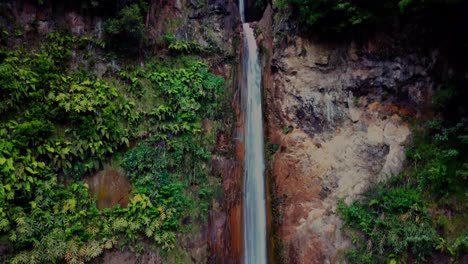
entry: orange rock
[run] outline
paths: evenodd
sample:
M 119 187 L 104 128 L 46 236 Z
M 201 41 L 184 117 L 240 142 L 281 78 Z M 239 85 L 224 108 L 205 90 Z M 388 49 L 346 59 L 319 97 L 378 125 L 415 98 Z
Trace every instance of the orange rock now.
M 380 107 L 380 102 L 375 102 L 371 103 L 368 107 L 368 110 L 373 111 L 375 111 L 379 109 Z
M 414 116 L 415 114 L 414 110 L 410 110 L 412 109 L 405 107 L 401 107 L 399 111 L 400 115 L 405 116 Z
M 398 112 L 399 108 L 399 107 L 393 104 L 388 104 L 390 105 L 386 105 L 383 109 L 383 113 L 384 112 L 388 114 L 392 114 Z
M 89 190 L 96 198 L 97 207 L 100 209 L 111 208 L 118 204 L 122 207 L 126 207 L 128 203 L 131 190 L 130 184 L 126 177 L 120 172 L 112 168 L 109 168 L 99 172 L 92 176 L 84 179 L 84 180 L 89 186 Z

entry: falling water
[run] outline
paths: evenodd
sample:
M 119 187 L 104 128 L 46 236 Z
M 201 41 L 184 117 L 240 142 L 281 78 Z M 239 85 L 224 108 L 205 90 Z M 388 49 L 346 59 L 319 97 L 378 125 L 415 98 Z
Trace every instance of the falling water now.
M 264 173 L 265 169 L 264 158 L 264 146 L 261 95 L 261 74 L 260 65 L 258 59 L 258 52 L 257 45 L 253 31 L 248 23 L 243 23 L 244 45 L 243 72 L 244 87 L 243 106 L 245 125 L 245 133 L 244 137 L 245 151 L 244 192 L 244 207 L 243 215 L 244 225 L 243 229 L 244 245 L 244 264 L 267 264 L 266 228 L 266 212 L 265 189 L 265 182 Z M 242 18 L 244 22 L 243 12 L 241 11 Z
M 245 21 L 244 9 L 245 10 L 244 4 L 244 0 L 240 0 L 239 3 L 240 16 L 241 18 L 242 23 L 246 22 Z

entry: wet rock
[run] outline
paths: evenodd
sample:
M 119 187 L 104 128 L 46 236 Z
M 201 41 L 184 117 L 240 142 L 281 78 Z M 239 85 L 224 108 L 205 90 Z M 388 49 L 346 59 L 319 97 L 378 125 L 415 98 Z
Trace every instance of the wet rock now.
M 116 205 L 120 205 L 122 207 L 126 207 L 129 201 L 130 194 L 131 188 L 129 181 L 124 177 L 122 173 L 112 168 L 108 168 L 100 172 L 83 180 L 89 185 L 89 189 L 92 195 L 96 196 L 96 201 L 98 209 L 111 208 Z
M 358 199 L 363 192 L 376 183 L 401 172 L 405 158 L 405 147 L 411 135 L 409 127 L 400 116 L 405 115 L 423 115 L 429 105 L 435 83 L 426 75 L 434 66 L 435 57 L 429 54 L 425 57 L 405 54 L 389 59 L 382 59 L 377 57 L 380 48 L 376 42 L 368 42 L 363 48 L 354 43 L 334 45 L 319 43 L 294 36 L 289 36 L 276 43 L 270 64 L 264 66 L 264 71 L 271 71 L 271 77 L 265 82 L 267 87 L 266 110 L 269 140 L 281 146 L 282 151 L 275 153 L 272 165 L 272 176 L 276 186 L 275 195 L 286 198 L 280 206 L 282 221 L 278 231 L 286 250 L 282 253 L 288 263 L 338 263 L 343 256 L 339 253 L 351 243 L 341 232 L 342 223 L 336 212 L 337 202 L 342 198 L 347 204 Z M 282 132 L 284 127 L 296 128 L 286 135 Z M 286 26 L 276 21 L 275 29 Z
M 36 16 L 37 10 L 35 5 L 28 3 L 24 3 L 22 6 L 22 7 L 19 14 L 18 21 L 24 26 L 26 30 L 29 30 L 29 24 L 35 21 L 36 20 Z
M 107 71 L 108 67 L 106 64 L 99 62 L 95 64 L 93 68 L 94 68 L 94 73 L 100 78 L 104 76 L 104 75 Z
M 83 17 L 75 12 L 71 12 L 66 15 L 66 19 L 71 32 L 76 35 L 80 35 L 78 36 L 84 35 L 85 31 L 85 23 Z
M 38 33 L 42 35 L 46 35 L 54 31 L 54 27 L 53 29 L 51 22 L 47 21 L 39 21 L 37 22 L 38 28 Z

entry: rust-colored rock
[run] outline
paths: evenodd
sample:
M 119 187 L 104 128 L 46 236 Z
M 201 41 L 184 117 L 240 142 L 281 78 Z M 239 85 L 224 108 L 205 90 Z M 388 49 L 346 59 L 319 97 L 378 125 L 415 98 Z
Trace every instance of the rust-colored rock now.
M 216 154 L 212 160 L 212 175 L 222 178 L 223 198 L 217 205 L 210 210 L 209 225 L 209 248 L 210 256 L 208 263 L 219 264 L 236 264 L 241 263 L 242 251 L 242 184 L 244 147 L 240 139 L 243 129 L 243 119 L 240 107 L 240 92 L 237 85 L 233 84 L 230 92 L 233 96 L 231 104 L 236 116 L 235 122 L 232 126 L 234 131 L 222 132 L 218 133 L 215 149 Z M 230 153 L 234 153 L 231 157 L 222 156 Z M 235 80 L 240 79 L 237 75 Z M 238 68 L 236 72 L 240 72 Z
M 266 91 L 266 120 L 268 141 L 280 146 L 270 163 L 270 174 L 274 183 L 273 195 L 280 201 L 278 207 L 280 218 L 273 222 L 279 223 L 276 227 L 283 245 L 282 255 L 285 263 L 317 264 L 328 263 L 337 263 L 343 260 L 343 251 L 351 243 L 341 232 L 342 222 L 337 213 L 337 202 L 341 199 L 348 203 L 356 199 L 373 184 L 401 171 L 405 156 L 405 147 L 410 137 L 409 126 L 402 117 L 406 115 L 421 116 L 427 111 L 435 82 L 424 76 L 433 68 L 435 57 L 416 58 L 407 53 L 393 59 L 375 59 L 383 49 L 390 46 L 392 38 L 374 39 L 359 45 L 353 42 L 337 44 L 323 43 L 293 35 L 279 37 L 278 33 L 284 34 L 290 30 L 288 22 L 281 18 L 279 13 L 275 15 L 272 27 L 261 27 L 266 31 L 262 43 L 268 43 L 274 37 L 271 54 L 267 54 L 262 67 L 265 74 L 263 82 Z M 262 20 L 259 25 L 269 24 Z
M 114 207 L 115 205 L 119 205 L 122 207 L 126 207 L 129 201 L 130 194 L 131 190 L 131 186 L 129 182 L 122 173 L 112 168 L 108 168 L 90 177 L 86 178 L 84 181 L 89 185 L 89 189 L 92 195 L 96 197 L 97 206 L 99 209 L 110 208 Z
M 66 15 L 66 20 L 70 29 L 73 34 L 80 35 L 84 35 L 86 29 L 86 25 L 83 16 L 75 12 L 71 12 Z

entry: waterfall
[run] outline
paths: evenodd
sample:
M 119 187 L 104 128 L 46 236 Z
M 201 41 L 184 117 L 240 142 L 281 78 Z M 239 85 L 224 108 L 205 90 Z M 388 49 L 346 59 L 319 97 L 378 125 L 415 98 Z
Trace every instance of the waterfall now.
M 240 14 L 241 22 L 244 23 L 245 21 L 245 16 L 244 11 L 245 9 L 244 4 L 244 0 L 239 0 L 239 6 Z
M 242 71 L 243 85 L 243 91 L 242 102 L 245 124 L 244 129 L 244 142 L 245 146 L 244 165 L 244 195 L 243 214 L 244 264 L 267 264 L 266 205 L 265 182 L 265 162 L 262 111 L 261 73 L 260 64 L 258 58 L 258 49 L 253 30 L 248 23 L 243 23 L 244 46 Z M 243 9 L 241 15 L 243 22 L 244 20 Z M 240 6 L 243 6 L 242 0 Z

